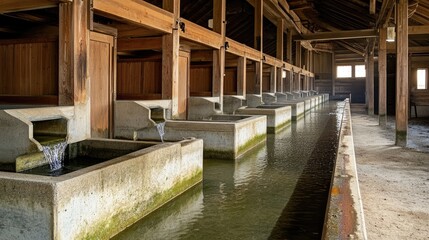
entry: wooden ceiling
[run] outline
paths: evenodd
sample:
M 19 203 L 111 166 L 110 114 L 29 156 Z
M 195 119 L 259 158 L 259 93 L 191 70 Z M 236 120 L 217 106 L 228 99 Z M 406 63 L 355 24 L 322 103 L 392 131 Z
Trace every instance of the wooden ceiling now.
M 284 10 L 285 2 L 289 5 L 290 13 L 295 14 L 301 19 L 297 21 L 313 33 L 352 30 L 374 29 L 376 25 L 383 7 L 383 1 L 377 0 L 375 14 L 370 14 L 370 0 L 264 0 L 264 40 L 264 52 L 272 56 L 276 56 L 276 17 L 273 13 L 275 8 Z M 18 38 L 24 35 L 36 34 L 41 35 L 48 33 L 52 35 L 58 34 L 58 8 L 50 8 L 0 14 L 0 38 Z M 253 47 L 254 15 L 253 8 L 254 0 L 227 0 L 226 18 L 227 22 L 226 29 L 227 37 Z M 208 28 L 209 19 L 213 19 L 213 0 L 181 0 L 181 17 Z M 145 29 L 120 22 L 113 19 L 96 16 L 95 20 L 119 29 L 119 37 L 132 37 L 136 34 L 143 36 L 160 36 L 162 33 L 149 29 Z M 429 0 L 409 0 L 409 26 L 429 26 Z M 346 49 L 359 54 L 364 52 L 368 44 L 367 39 L 353 39 L 351 40 L 335 40 L 333 46 L 342 50 Z M 424 47 L 429 46 L 429 34 L 410 36 L 410 47 Z M 147 0 L 145 1 L 158 7 L 162 7 L 162 0 Z M 393 13 L 388 21 L 394 26 Z M 318 43 L 327 41 L 312 41 L 313 47 Z M 395 0 L 383 0 L 387 2 Z M 287 21 L 290 27 L 291 23 Z

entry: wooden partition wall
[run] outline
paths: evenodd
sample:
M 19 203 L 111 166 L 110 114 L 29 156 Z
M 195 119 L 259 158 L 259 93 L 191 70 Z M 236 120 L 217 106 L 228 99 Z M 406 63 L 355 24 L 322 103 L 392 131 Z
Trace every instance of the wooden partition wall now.
M 58 105 L 58 39 L 44 39 L 26 39 L 0 40 L 0 104 L 30 104 L 32 105 L 47 104 Z
M 212 87 L 213 69 L 212 65 L 195 65 L 191 64 L 190 69 L 190 96 L 203 96 L 208 97 L 212 96 Z
M 151 100 L 162 99 L 162 64 L 161 57 L 157 59 L 123 59 L 118 61 L 117 68 L 117 100 Z
M 226 67 L 225 69 L 224 88 L 224 94 L 227 95 L 237 95 L 237 68 L 235 67 Z

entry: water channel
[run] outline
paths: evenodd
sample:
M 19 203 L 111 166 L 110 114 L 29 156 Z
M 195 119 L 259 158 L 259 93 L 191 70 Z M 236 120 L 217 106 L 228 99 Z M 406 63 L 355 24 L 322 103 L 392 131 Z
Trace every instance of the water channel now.
M 204 182 L 191 189 L 119 234 L 113 239 L 305 239 L 321 239 L 325 211 L 330 182 L 336 152 L 344 102 L 330 102 L 319 106 L 306 113 L 305 117 L 293 123 L 279 133 L 267 135 L 267 141 L 236 161 L 204 159 Z

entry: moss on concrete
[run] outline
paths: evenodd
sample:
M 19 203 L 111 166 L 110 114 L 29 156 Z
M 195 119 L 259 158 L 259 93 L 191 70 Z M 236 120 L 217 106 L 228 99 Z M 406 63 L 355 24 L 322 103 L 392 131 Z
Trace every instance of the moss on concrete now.
M 239 146 L 236 157 L 240 156 L 241 155 L 250 149 L 254 147 L 266 139 L 266 134 L 262 134 L 254 137 L 248 141 L 244 144 L 240 146 Z
M 286 121 L 279 125 L 275 127 L 267 127 L 267 133 L 275 133 L 281 130 L 287 126 L 291 124 L 291 120 L 287 120 L 289 121 Z
M 126 210 L 118 209 L 118 212 L 108 219 L 101 221 L 90 229 L 80 234 L 76 239 L 84 239 L 88 240 L 97 239 L 107 239 L 117 234 L 123 230 L 162 206 L 173 199 L 202 181 L 203 177 L 202 169 L 194 172 L 192 176 L 181 181 L 177 182 L 175 186 L 165 192 L 159 193 L 153 196 L 148 203 L 143 203 L 141 202 L 135 203 L 135 207 L 131 210 Z M 146 209 L 141 209 L 141 206 L 146 206 Z

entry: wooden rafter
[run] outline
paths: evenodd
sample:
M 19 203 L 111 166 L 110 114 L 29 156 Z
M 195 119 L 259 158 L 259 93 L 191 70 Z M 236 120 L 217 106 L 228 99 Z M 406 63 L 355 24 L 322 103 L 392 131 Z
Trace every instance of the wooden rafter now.
M 325 32 L 309 34 L 305 34 L 300 37 L 298 37 L 294 39 L 295 41 L 306 40 L 315 40 L 319 41 L 326 40 L 335 40 L 348 39 L 369 38 L 373 38 L 377 37 L 377 31 L 373 29 L 365 29 L 361 30 L 351 30 L 343 31 L 329 32 Z
M 353 52 L 362 56 L 366 55 L 365 54 L 365 52 L 359 49 L 358 49 L 350 44 L 344 41 L 337 41 L 337 44 Z
M 4 0 L 0 1 L 0 13 L 4 13 L 21 11 L 39 9 L 54 7 L 58 6 L 60 2 L 72 2 L 72 0 L 19 0 L 21 1 L 13 0 Z

